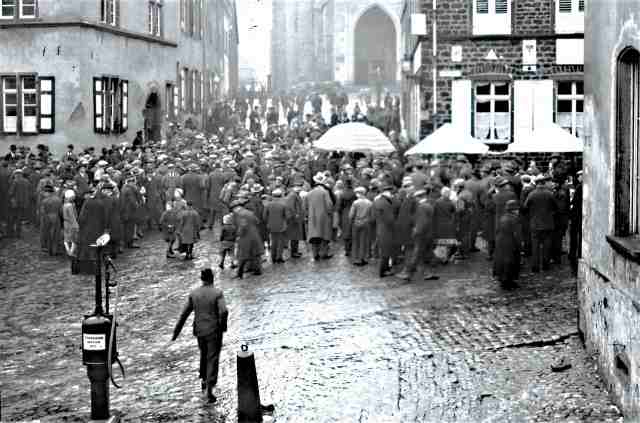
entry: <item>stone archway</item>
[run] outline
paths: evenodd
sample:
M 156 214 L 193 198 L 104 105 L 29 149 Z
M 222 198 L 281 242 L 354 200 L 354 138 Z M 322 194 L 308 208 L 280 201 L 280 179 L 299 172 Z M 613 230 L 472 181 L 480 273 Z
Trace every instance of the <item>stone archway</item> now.
M 146 100 L 144 112 L 143 111 L 144 119 L 144 126 L 145 136 L 147 141 L 161 141 L 161 132 L 163 117 L 162 104 L 156 91 L 150 93 Z
M 378 6 L 374 5 L 361 14 L 355 25 L 354 32 L 354 70 L 353 79 L 355 84 L 362 85 L 370 85 L 380 78 L 384 84 L 396 81 L 397 65 L 397 34 L 394 22 L 387 12 Z

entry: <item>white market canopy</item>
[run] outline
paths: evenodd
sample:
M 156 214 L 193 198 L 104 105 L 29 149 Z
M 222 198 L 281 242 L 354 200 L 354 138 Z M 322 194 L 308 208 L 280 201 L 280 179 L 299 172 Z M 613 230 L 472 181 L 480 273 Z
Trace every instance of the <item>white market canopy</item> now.
M 583 152 L 584 145 L 582 139 L 575 136 L 555 123 L 552 123 L 548 126 L 535 130 L 522 139 L 509 145 L 507 149 L 508 153 L 529 153 L 546 152 L 553 153 L 576 152 Z
M 405 153 L 405 155 L 428 154 L 444 154 L 448 153 L 467 154 L 485 154 L 490 148 L 481 141 L 466 133 L 465 131 L 454 126 L 450 123 L 446 123 L 439 128 Z
M 334 126 L 321 136 L 313 145 L 317 149 L 328 151 L 356 152 L 369 153 L 390 153 L 395 151 L 395 147 L 383 132 L 372 126 L 359 122 L 351 122 Z

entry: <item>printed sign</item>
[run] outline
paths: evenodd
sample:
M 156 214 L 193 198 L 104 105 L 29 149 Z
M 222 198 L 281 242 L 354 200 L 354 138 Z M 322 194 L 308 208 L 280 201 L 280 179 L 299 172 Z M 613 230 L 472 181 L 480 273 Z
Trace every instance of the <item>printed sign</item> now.
M 455 45 L 451 47 L 451 58 L 452 62 L 461 62 L 462 60 L 462 46 L 458 45 Z
M 537 62 L 537 56 L 536 39 L 529 39 L 527 40 L 522 40 L 522 51 L 523 65 L 535 65 Z
M 106 349 L 106 336 L 103 334 L 83 334 L 83 349 L 90 351 L 100 351 Z

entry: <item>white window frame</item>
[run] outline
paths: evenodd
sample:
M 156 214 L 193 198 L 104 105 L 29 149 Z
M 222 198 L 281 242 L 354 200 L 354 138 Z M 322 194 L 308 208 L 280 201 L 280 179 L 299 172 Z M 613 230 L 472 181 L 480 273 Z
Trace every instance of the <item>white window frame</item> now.
M 577 89 L 578 83 L 582 81 L 571 81 L 571 94 L 556 94 L 556 122 L 558 121 L 557 116 L 559 114 L 558 109 L 558 101 L 571 101 L 571 126 L 570 131 L 575 137 L 582 133 L 583 125 L 578 126 L 577 119 L 578 113 L 584 113 L 584 108 L 582 112 L 577 112 L 577 101 L 583 101 L 583 109 L 584 107 L 584 84 L 583 87 L 583 93 L 578 95 Z M 570 82 L 568 81 L 562 81 L 565 82 Z
M 7 4 L 9 3 L 7 2 L 12 0 L 0 0 L 0 19 L 5 20 L 11 20 L 15 19 L 16 13 L 16 11 L 18 7 L 18 0 L 13 0 L 13 4 L 11 5 Z M 12 7 L 13 11 L 11 15 L 4 15 L 3 12 L 5 7 Z
M 117 26 L 117 0 L 101 0 L 100 22 L 109 25 L 113 26 Z M 111 6 L 109 9 L 109 5 Z
M 22 75 L 20 78 L 21 89 L 20 96 L 20 119 L 21 133 L 26 134 L 38 134 L 38 108 L 39 110 L 38 101 L 38 80 L 36 75 Z M 27 116 L 25 112 L 27 107 L 35 108 L 35 114 L 32 116 Z M 33 79 L 34 83 L 33 88 L 26 88 L 25 83 L 27 79 Z M 27 103 L 26 98 L 27 95 L 32 95 L 36 102 L 31 103 Z M 29 128 L 27 128 L 27 123 L 29 122 Z
M 556 17 L 555 22 L 555 29 L 558 34 L 580 33 L 584 33 L 584 4 L 583 0 L 555 0 Z M 570 11 L 561 11 L 561 5 L 570 5 Z M 580 6 L 582 6 L 582 10 L 580 10 Z
M 508 81 L 477 81 L 473 86 L 473 102 L 472 106 L 474 111 L 473 117 L 474 115 L 473 125 L 475 137 L 486 143 L 507 143 L 511 140 L 512 136 L 511 130 L 513 118 L 511 114 L 513 107 L 511 96 L 513 88 L 512 84 Z M 496 101 L 508 101 L 509 127 L 509 134 L 506 139 L 499 138 L 495 138 L 496 129 L 495 112 L 495 105 Z M 476 126 L 478 112 L 476 110 L 478 101 L 488 101 L 490 104 L 490 120 L 489 124 L 490 132 L 490 138 L 485 138 L 485 134 L 477 134 L 477 124 Z M 490 93 L 478 95 L 476 86 L 490 84 Z M 506 94 L 495 94 L 496 85 L 502 85 L 505 84 L 507 85 L 510 91 Z
M 20 82 L 18 75 L 12 75 L 10 76 L 2 76 L 2 121 L 3 123 L 2 132 L 8 134 L 15 134 L 18 132 L 19 110 L 19 98 L 18 89 Z M 15 117 L 10 118 L 7 114 L 7 107 L 15 107 L 16 111 Z M 7 88 L 7 79 L 15 79 L 15 89 L 11 89 Z M 7 104 L 7 98 L 9 94 L 15 94 L 15 103 Z
M 187 3 L 186 5 L 187 0 L 179 0 L 180 2 L 179 9 L 180 7 L 180 27 L 183 32 L 186 30 L 186 23 L 187 7 Z
M 128 81 L 115 76 L 93 77 L 94 132 L 107 134 L 112 133 L 118 134 L 128 131 Z M 119 121 L 119 125 L 115 124 Z
M 160 37 L 162 34 L 162 3 L 157 0 L 148 0 L 147 17 L 148 23 L 147 27 L 147 31 L 150 35 Z
M 28 1 L 26 0 L 19 0 L 19 18 L 22 19 L 33 19 L 37 17 L 38 1 L 36 0 L 28 0 L 31 4 L 25 5 L 25 1 Z M 24 14 L 24 10 L 25 6 L 28 7 L 33 7 L 33 14 Z
M 512 0 L 477 0 L 473 0 L 473 35 L 506 35 L 511 34 L 512 29 L 511 28 Z M 503 1 L 506 1 L 506 5 L 507 9 L 506 13 L 498 13 L 497 8 L 498 4 Z M 486 3 L 488 12 L 486 13 L 482 13 L 478 12 L 478 3 Z

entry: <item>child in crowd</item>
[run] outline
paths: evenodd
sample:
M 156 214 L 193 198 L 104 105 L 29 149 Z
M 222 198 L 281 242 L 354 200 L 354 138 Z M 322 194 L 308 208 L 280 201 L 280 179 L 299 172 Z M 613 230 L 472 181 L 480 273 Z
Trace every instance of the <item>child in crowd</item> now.
M 233 215 L 229 213 L 223 216 L 223 224 L 220 237 L 221 245 L 220 257 L 221 257 L 219 268 L 224 270 L 224 262 L 227 255 L 231 256 L 233 261 L 234 253 L 234 248 L 237 231 L 235 226 L 233 223 Z M 236 267 L 232 260 L 232 268 Z
M 179 217 L 178 210 L 174 207 L 173 200 L 166 203 L 166 209 L 163 213 L 160 219 L 160 225 L 164 234 L 164 238 L 168 245 L 166 256 L 168 258 L 175 258 L 175 254 L 173 250 L 173 244 L 176 240 L 176 231 L 179 221 Z

